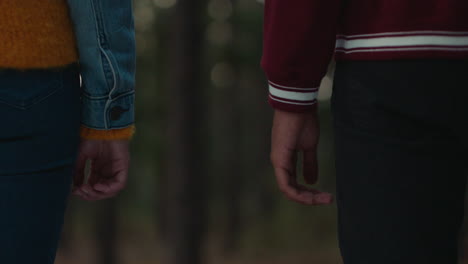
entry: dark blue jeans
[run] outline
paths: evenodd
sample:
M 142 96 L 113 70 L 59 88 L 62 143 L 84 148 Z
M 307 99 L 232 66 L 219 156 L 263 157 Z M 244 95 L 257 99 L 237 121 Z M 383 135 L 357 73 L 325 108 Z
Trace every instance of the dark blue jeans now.
M 39 69 L 22 71 L 10 69 L 0 69 L 0 118 L 2 125 L 0 132 L 0 263 L 31 264 L 49 264 L 54 262 L 55 256 L 64 218 L 64 213 L 71 188 L 73 170 L 79 144 L 80 102 L 79 68 L 77 64 L 71 64 L 64 68 L 58 69 Z
M 339 241 L 344 264 L 442 264 L 457 264 L 457 243 L 463 219 L 468 163 L 468 61 L 442 60 L 399 60 L 395 61 L 350 61 L 337 63 L 332 100 L 332 109 L 334 120 L 337 179 L 337 193 Z

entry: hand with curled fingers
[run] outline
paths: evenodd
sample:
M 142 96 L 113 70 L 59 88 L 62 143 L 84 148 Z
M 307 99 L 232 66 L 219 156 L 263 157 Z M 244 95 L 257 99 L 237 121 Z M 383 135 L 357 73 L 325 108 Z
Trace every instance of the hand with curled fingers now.
M 129 140 L 101 140 L 81 139 L 78 155 L 75 166 L 72 193 L 82 199 L 89 201 L 95 201 L 110 198 L 116 196 L 121 190 L 125 188 L 128 176 L 128 172 L 130 159 L 129 150 Z M 90 172 L 87 180 L 85 173 L 85 166 L 88 159 L 91 161 Z
M 332 194 L 320 191 L 298 183 L 296 168 L 298 154 L 302 153 L 303 157 L 302 168 L 304 180 L 308 184 L 316 184 L 318 177 L 317 147 L 319 138 L 319 121 L 316 111 L 304 113 L 296 113 L 279 110 L 275 110 L 273 122 L 271 145 L 271 154 L 270 156 L 279 189 L 283 192 L 287 199 L 306 205 L 322 205 L 331 204 L 334 200 Z

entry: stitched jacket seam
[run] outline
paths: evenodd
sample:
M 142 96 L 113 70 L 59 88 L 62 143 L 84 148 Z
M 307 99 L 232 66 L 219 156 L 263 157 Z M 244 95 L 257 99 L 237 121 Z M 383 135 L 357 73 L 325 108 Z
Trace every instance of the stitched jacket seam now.
M 114 66 L 108 55 L 104 49 L 102 45 L 102 40 L 104 39 L 105 41 L 105 35 L 106 33 L 102 24 L 102 20 L 100 16 L 99 12 L 96 12 L 96 8 L 94 0 L 92 0 L 93 9 L 95 14 L 96 27 L 96 31 L 98 35 L 98 41 L 99 49 L 104 58 L 110 66 L 113 79 L 113 86 L 109 92 L 107 96 L 108 100 L 105 105 L 103 113 L 104 126 L 107 130 L 109 126 L 109 122 L 107 116 L 108 109 L 112 101 L 112 94 L 115 90 L 117 86 L 116 77 Z M 107 79 L 106 75 L 104 73 L 104 77 Z M 103 71 L 105 70 L 103 67 Z

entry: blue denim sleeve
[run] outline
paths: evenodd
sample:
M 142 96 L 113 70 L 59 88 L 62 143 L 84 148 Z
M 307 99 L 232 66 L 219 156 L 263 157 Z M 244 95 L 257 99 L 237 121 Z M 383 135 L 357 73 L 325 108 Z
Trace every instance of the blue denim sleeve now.
M 82 81 L 82 125 L 94 129 L 105 130 L 129 127 L 135 120 L 134 116 L 136 53 L 134 21 L 132 4 L 132 0 L 67 0 L 69 5 L 71 18 L 73 22 L 79 55 Z

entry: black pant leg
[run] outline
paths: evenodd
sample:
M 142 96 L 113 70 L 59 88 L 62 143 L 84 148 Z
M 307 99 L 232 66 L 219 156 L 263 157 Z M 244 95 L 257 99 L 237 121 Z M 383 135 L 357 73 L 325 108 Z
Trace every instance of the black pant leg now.
M 464 152 L 453 126 L 454 111 L 453 103 L 456 96 L 450 91 L 441 91 L 448 75 L 461 65 L 449 61 L 356 61 L 337 63 L 332 103 L 334 122 L 336 155 L 338 219 L 340 248 L 345 264 L 393 264 L 436 263 L 457 264 L 457 238 L 463 217 L 466 170 Z

